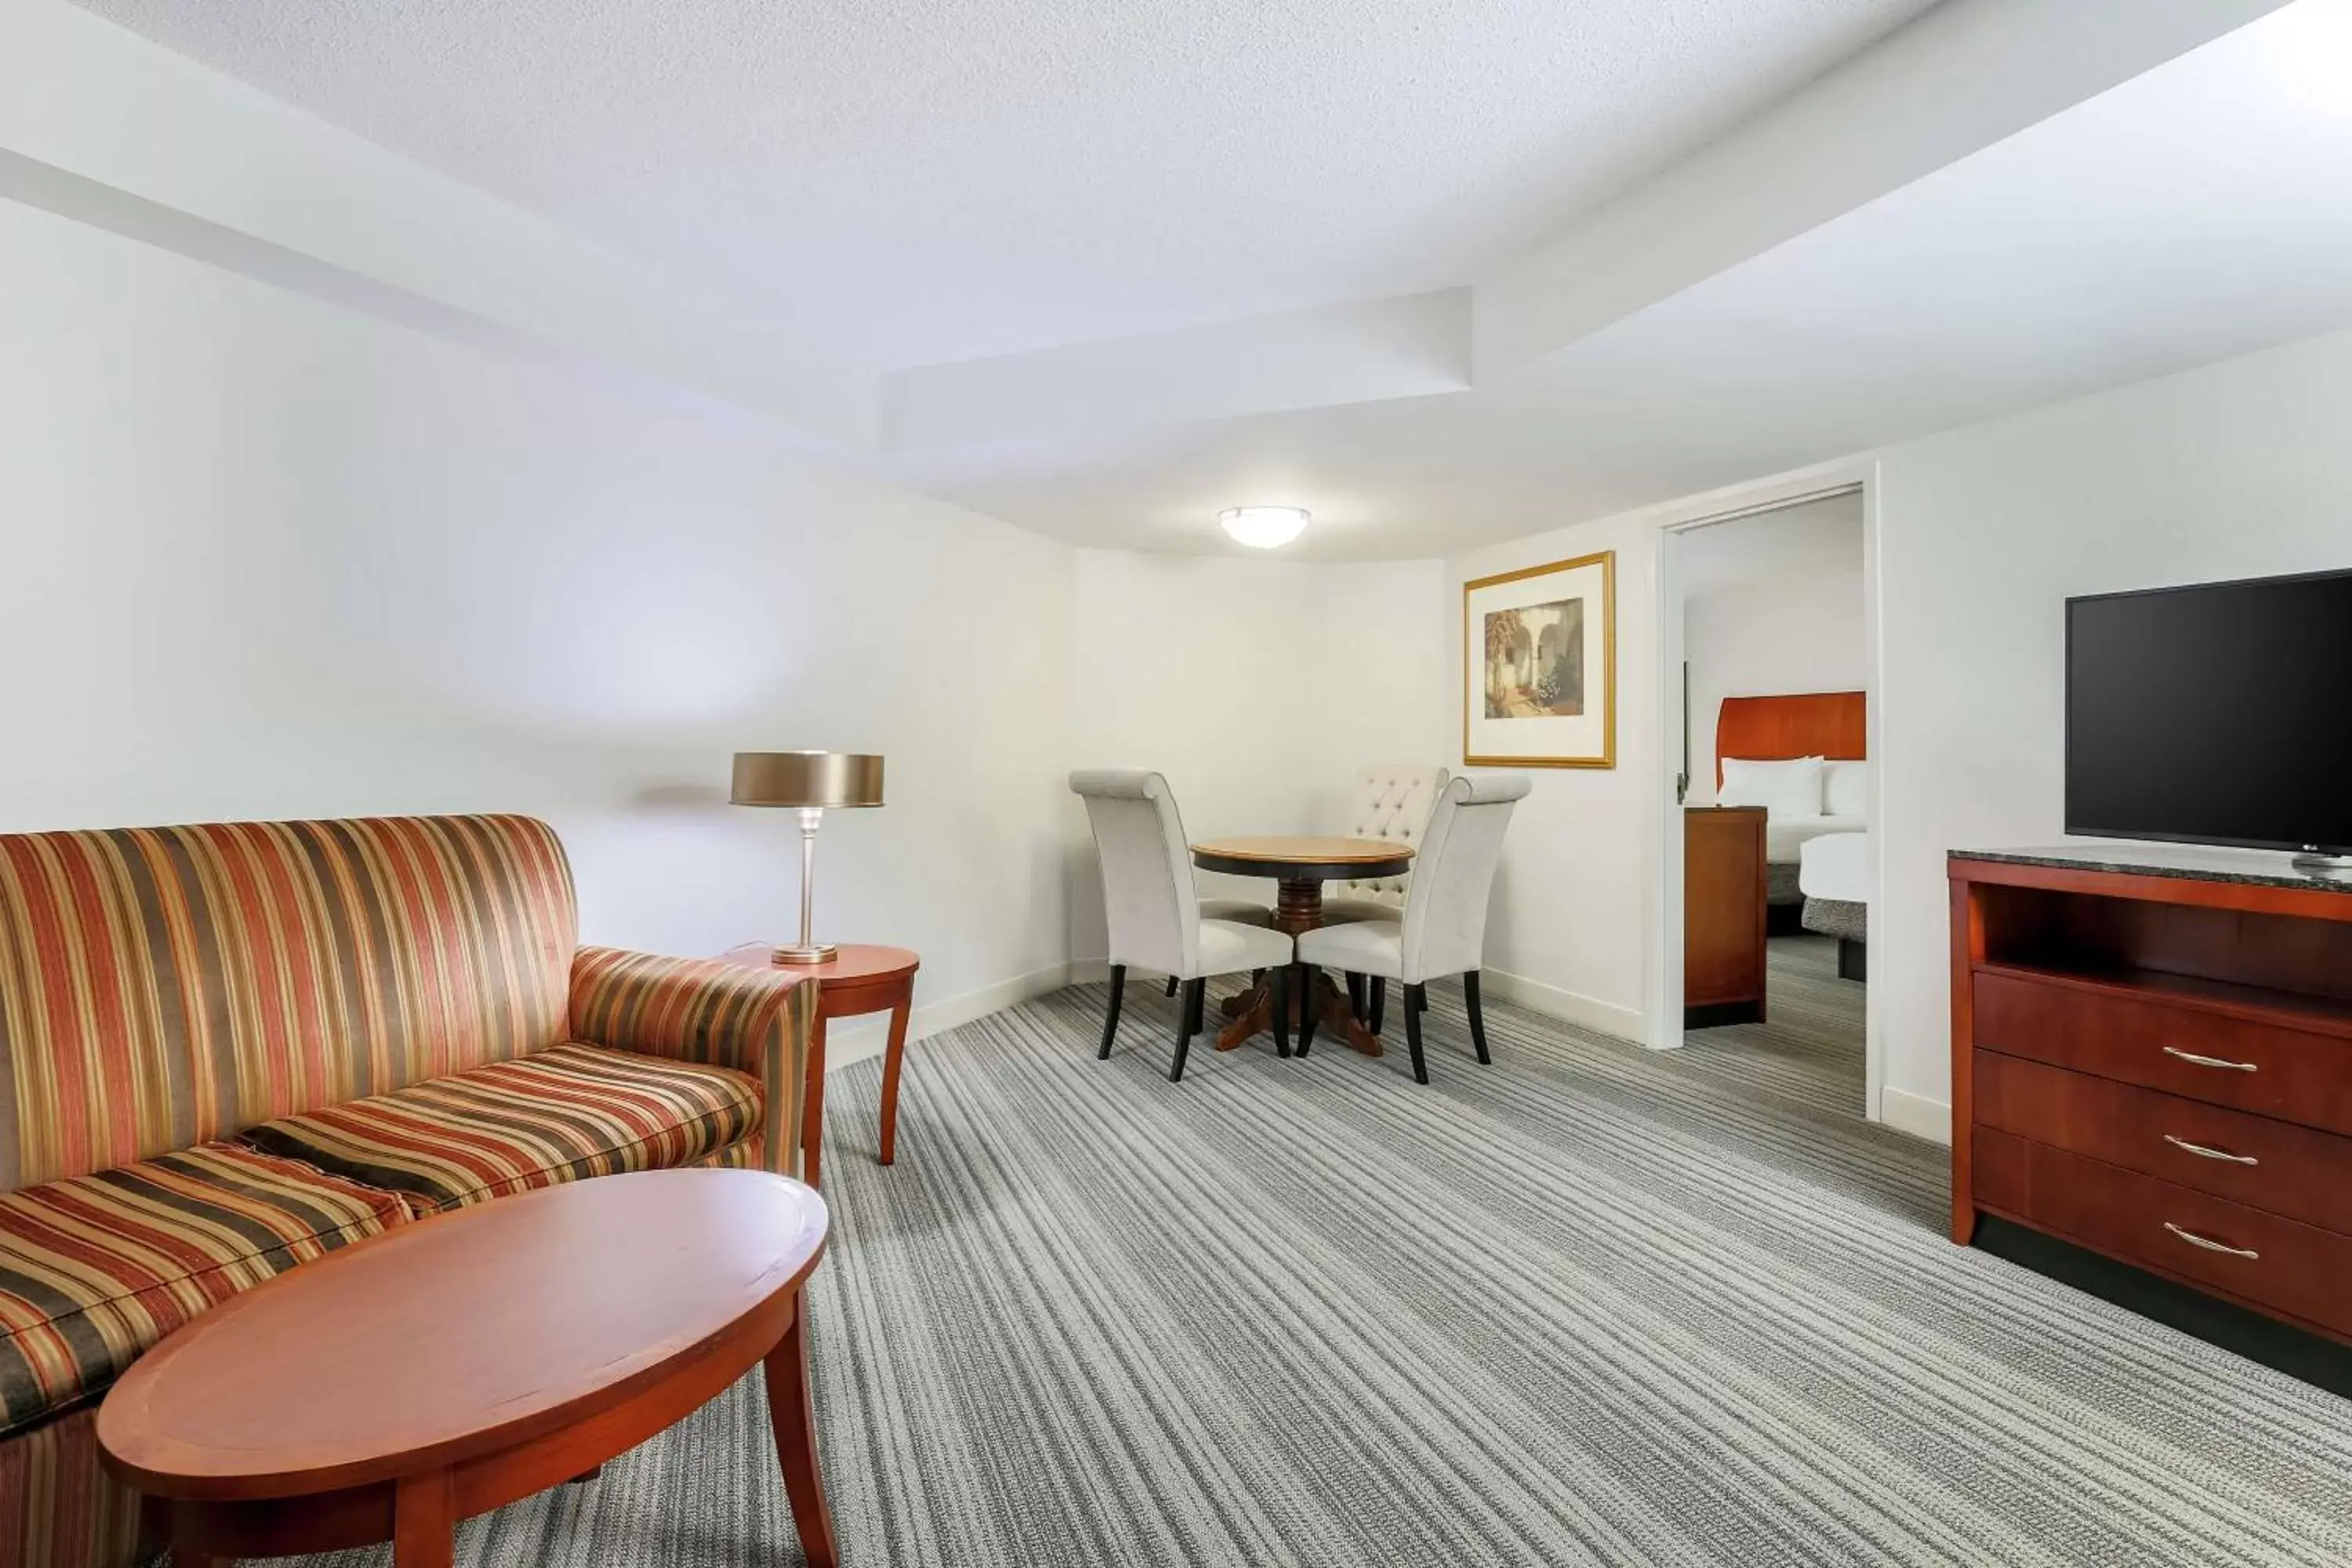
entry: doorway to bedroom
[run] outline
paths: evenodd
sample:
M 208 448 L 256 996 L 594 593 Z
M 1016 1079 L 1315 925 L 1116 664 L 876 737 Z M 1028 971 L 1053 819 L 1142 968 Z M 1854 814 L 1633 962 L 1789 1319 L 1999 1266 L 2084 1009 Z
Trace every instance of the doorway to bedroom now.
M 1684 1040 L 1689 1067 L 1824 1112 L 1866 1117 L 1870 771 L 1867 704 L 1871 655 L 1864 499 L 1859 487 L 1685 528 L 1670 536 L 1680 599 L 1685 760 L 1679 783 L 1683 845 Z

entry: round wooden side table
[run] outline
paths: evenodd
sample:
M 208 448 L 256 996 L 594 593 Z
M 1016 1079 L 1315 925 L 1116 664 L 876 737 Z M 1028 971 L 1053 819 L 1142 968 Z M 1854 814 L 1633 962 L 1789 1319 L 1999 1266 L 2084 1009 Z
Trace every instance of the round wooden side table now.
M 820 986 L 820 1003 L 813 1032 L 804 1091 L 802 1177 L 813 1187 L 820 1182 L 827 1020 L 887 1011 L 891 1014 L 885 1058 L 879 1120 L 879 1164 L 894 1163 L 898 1094 L 919 955 L 910 950 L 871 944 L 841 943 L 835 957 L 821 964 L 790 964 L 774 962 L 772 944 L 748 942 L 720 955 L 724 961 L 749 967 L 775 969 L 813 977 Z

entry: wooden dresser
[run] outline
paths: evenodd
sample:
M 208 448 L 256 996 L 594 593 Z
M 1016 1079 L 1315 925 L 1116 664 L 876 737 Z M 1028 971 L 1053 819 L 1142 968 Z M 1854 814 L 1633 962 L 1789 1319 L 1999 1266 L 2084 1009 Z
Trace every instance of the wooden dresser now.
M 1767 813 L 1763 807 L 1688 807 L 1685 808 L 1685 1026 L 1696 1028 L 1765 1021 L 1766 1013 L 1767 951 Z
M 1969 1243 L 1982 1215 L 1999 1216 L 2340 1342 L 2352 1343 L 2352 883 L 2293 876 L 2274 858 L 2105 847 L 2093 850 L 1958 853 L 1949 858 L 1952 930 L 1953 1240 Z

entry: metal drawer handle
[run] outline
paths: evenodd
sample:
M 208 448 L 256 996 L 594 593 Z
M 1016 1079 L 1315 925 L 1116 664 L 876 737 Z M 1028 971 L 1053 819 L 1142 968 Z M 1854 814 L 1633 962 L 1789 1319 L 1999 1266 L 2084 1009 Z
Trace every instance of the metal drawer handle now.
M 2166 1142 L 2182 1150 L 2205 1158 L 2233 1163 L 2251 1167 L 2260 1164 L 2257 1157 L 2235 1153 L 2195 1143 L 2166 1132 L 2163 1137 Z
M 2256 1063 L 2234 1061 L 2185 1051 L 2170 1046 L 2162 1047 L 2164 1053 L 2181 1060 L 2199 1066 L 2252 1073 L 2259 1069 Z
M 2260 1253 L 2254 1249 L 2233 1247 L 2199 1235 L 2183 1228 L 2167 1220 L 2163 1227 L 2179 1238 L 2201 1248 L 2251 1260 L 2259 1260 Z

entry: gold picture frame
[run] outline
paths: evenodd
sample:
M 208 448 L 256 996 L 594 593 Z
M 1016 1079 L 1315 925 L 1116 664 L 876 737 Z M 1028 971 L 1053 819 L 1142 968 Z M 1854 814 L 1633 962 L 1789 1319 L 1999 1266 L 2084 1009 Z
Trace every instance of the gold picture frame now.
M 1465 766 L 1614 768 L 1616 763 L 1617 688 L 1613 550 L 1465 581 L 1463 591 L 1463 760 Z M 1598 599 L 1597 628 L 1590 607 Z

